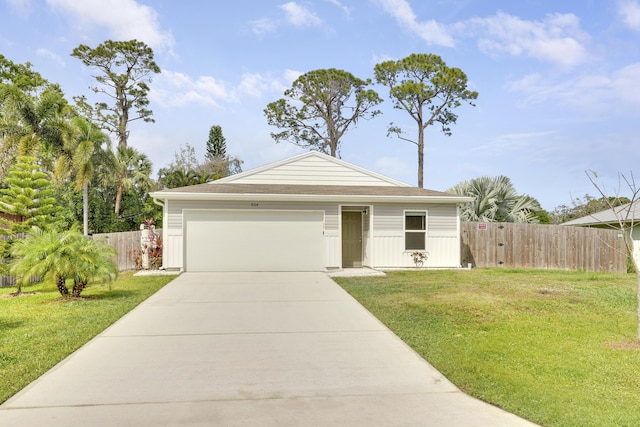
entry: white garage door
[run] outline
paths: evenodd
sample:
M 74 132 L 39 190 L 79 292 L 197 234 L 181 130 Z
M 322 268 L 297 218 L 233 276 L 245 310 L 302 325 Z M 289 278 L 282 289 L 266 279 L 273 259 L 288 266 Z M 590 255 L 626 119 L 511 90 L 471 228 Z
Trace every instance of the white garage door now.
M 323 211 L 300 211 L 194 210 L 184 211 L 185 271 L 320 271 L 324 270 Z

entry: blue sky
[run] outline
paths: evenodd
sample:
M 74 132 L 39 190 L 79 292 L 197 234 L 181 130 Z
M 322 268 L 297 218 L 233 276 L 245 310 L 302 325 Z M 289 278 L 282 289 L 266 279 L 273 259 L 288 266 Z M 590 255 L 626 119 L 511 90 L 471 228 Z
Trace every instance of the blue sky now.
M 140 39 L 153 48 L 162 73 L 154 78 L 150 98 L 156 124 L 139 123 L 131 127 L 130 144 L 150 156 L 156 170 L 169 163 L 180 146 L 189 142 L 202 157 L 210 126 L 221 125 L 230 153 L 243 159 L 245 171 L 304 151 L 290 143 L 274 143 L 262 111 L 269 102 L 279 99 L 299 74 L 319 68 L 342 68 L 361 78 L 372 78 L 374 64 L 390 59 L 400 59 L 414 52 L 439 54 L 449 66 L 461 68 L 468 76 L 470 88 L 479 92 L 476 107 L 460 107 L 452 136 L 444 136 L 436 126 L 426 130 L 425 187 L 443 191 L 461 181 L 484 175 L 505 175 L 511 178 L 518 192 L 535 196 L 548 211 L 586 193 L 597 195 L 584 170 L 595 170 L 609 193 L 617 191 L 619 173 L 631 174 L 640 158 L 640 0 L 527 0 L 511 1 L 431 0 L 252 0 L 217 1 L 127 0 L 0 0 L 0 53 L 16 63 L 30 62 L 44 77 L 61 85 L 67 97 L 90 93 L 91 72 L 69 53 L 81 43 L 96 46 L 106 40 Z M 415 145 L 385 136 L 388 123 L 393 122 L 415 136 L 415 123 L 402 111 L 394 110 L 384 87 L 374 87 L 386 101 L 380 107 L 384 114 L 353 128 L 342 138 L 342 159 L 414 185 L 417 181 Z

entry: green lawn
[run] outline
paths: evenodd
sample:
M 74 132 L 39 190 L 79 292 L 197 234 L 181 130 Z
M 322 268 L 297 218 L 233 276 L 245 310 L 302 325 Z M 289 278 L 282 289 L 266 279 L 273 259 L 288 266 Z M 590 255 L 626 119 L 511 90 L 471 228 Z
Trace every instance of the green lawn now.
M 83 293 L 81 299 L 69 300 L 62 299 L 53 284 L 40 284 L 23 287 L 23 292 L 35 292 L 35 294 L 18 297 L 6 297 L 16 288 L 0 288 L 0 404 L 45 372 L 173 279 L 175 276 L 152 276 L 134 277 L 132 272 L 122 274 L 110 285 L 90 285 Z
M 341 285 L 406 342 L 465 392 L 544 426 L 640 426 L 640 346 L 635 338 L 637 328 L 635 275 L 561 271 L 490 269 L 452 271 L 392 272 L 381 278 L 335 278 Z

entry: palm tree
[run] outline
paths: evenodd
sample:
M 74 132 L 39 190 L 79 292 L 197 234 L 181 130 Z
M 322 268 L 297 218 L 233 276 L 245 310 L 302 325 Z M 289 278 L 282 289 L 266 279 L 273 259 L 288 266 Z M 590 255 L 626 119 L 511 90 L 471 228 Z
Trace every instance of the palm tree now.
M 2 150 L 3 165 L 0 175 L 4 176 L 4 171 L 11 163 L 17 154 L 34 155 L 40 154 L 46 166 L 52 166 L 54 154 L 62 147 L 65 134 L 69 132 L 69 125 L 68 118 L 71 113 L 71 109 L 60 90 L 57 86 L 50 86 L 37 96 L 32 96 L 20 90 L 17 86 L 5 85 L 0 88 L 0 102 L 2 109 L 0 124 L 0 135 L 3 139 Z
M 72 291 L 72 297 L 79 297 L 81 293 L 91 280 L 108 280 L 109 282 L 117 277 L 118 269 L 116 264 L 112 258 L 117 255 L 114 248 L 103 242 L 99 243 L 85 238 L 77 243 L 76 250 L 76 261 L 75 270 L 73 275 L 74 285 Z
M 150 177 L 152 169 L 152 164 L 146 155 L 137 151 L 133 147 L 118 146 L 115 153 L 112 152 L 111 160 L 113 167 L 113 174 L 117 183 L 117 190 L 114 211 L 116 214 L 120 214 L 120 206 L 123 194 L 135 185 L 145 190 L 151 187 L 152 181 Z
M 525 223 L 538 222 L 535 215 L 541 208 L 537 200 L 527 195 L 518 195 L 510 179 L 505 176 L 490 177 L 484 176 L 459 183 L 447 191 L 455 194 L 473 197 L 473 201 L 468 203 L 461 208 L 460 216 L 462 220 L 468 221 L 491 222 L 514 222 Z
M 201 184 L 213 181 L 214 177 L 209 173 L 203 170 L 197 171 L 193 170 L 171 169 L 162 169 L 159 171 L 160 181 L 162 186 L 169 189 L 183 187 L 197 184 Z
M 55 281 L 59 293 L 63 296 L 69 296 L 69 291 L 66 285 L 66 280 L 74 270 L 76 261 L 74 253 L 76 252 L 75 246 L 78 240 L 78 236 L 83 237 L 78 231 L 74 230 L 59 232 L 50 229 L 45 231 L 34 226 L 25 238 L 17 241 L 11 247 L 11 256 L 14 260 L 10 267 L 11 274 L 15 275 L 19 294 L 22 285 L 39 278 Z
M 79 116 L 71 119 L 72 129 L 72 133 L 65 138 L 61 153 L 57 160 L 56 165 L 55 175 L 58 180 L 68 177 L 71 173 L 75 172 L 75 186 L 76 190 L 82 190 L 83 198 L 83 231 L 85 236 L 89 234 L 88 217 L 89 210 L 88 203 L 88 188 L 94 173 L 94 159 L 104 156 L 104 151 L 101 146 L 109 141 L 108 136 L 102 132 L 95 124 Z
M 14 260 L 10 268 L 10 272 L 17 277 L 18 294 L 21 290 L 21 286 L 35 279 L 42 278 L 54 281 L 60 294 L 66 298 L 70 293 L 66 285 L 67 279 L 73 279 L 74 283 L 71 296 L 78 297 L 90 281 L 96 279 L 113 279 L 117 273 L 117 267 L 112 259 L 115 254 L 115 250 L 111 246 L 100 244 L 88 239 L 75 229 L 59 232 L 52 230 L 44 230 L 34 227 L 27 235 L 25 239 L 16 242 L 11 249 L 11 254 Z

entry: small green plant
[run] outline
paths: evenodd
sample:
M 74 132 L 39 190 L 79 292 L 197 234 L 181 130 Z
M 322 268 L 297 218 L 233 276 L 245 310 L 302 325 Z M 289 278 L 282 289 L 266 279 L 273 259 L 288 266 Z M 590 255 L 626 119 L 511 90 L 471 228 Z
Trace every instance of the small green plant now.
M 428 258 L 429 254 L 425 251 L 415 251 L 411 253 L 411 256 L 416 267 L 422 267 L 424 263 Z

